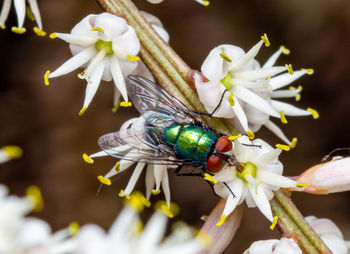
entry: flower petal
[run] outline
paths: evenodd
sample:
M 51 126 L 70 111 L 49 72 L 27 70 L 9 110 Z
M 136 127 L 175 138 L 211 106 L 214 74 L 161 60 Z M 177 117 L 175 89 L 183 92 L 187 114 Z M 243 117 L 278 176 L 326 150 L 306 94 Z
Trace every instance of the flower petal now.
M 12 0 L 4 0 L 3 3 L 1 10 L 0 19 L 0 26 L 3 30 L 5 27 L 5 23 L 8 17 L 11 6 L 11 4 Z
M 272 55 L 270 57 L 265 63 L 262 68 L 268 68 L 273 66 L 283 51 L 280 49 L 278 50 Z
M 164 193 L 165 199 L 167 203 L 168 207 L 170 207 L 170 191 L 169 180 L 167 167 L 165 165 L 161 165 L 163 166 L 163 171 L 164 173 L 162 179 L 162 188 Z
M 161 183 L 163 176 L 164 172 L 164 168 L 163 165 L 159 165 L 155 164 L 154 167 L 154 175 L 156 183 L 156 190 L 159 190 L 160 188 Z
M 75 44 L 81 46 L 88 46 L 95 43 L 99 39 L 96 37 L 87 36 L 83 35 L 79 35 L 63 33 L 55 33 L 59 39 L 63 40 L 68 43 L 73 44 Z
M 142 172 L 143 168 L 145 167 L 145 163 L 138 162 L 136 166 L 130 179 L 127 186 L 124 191 L 124 195 L 126 196 L 130 195 L 134 188 L 139 177 Z
M 127 26 L 127 31 L 122 34 L 122 35 L 112 39 L 112 46 L 113 50 L 118 57 L 124 59 L 126 59 L 126 55 L 135 56 L 139 53 L 140 47 L 140 43 L 134 29 L 130 26 Z
M 35 20 L 37 24 L 39 29 L 41 30 L 43 29 L 42 24 L 40 12 L 37 2 L 37 0 L 28 0 L 29 5 L 32 12 L 35 18 Z
M 257 177 L 263 182 L 270 185 L 279 187 L 284 188 L 288 188 L 297 186 L 295 185 L 298 183 L 288 178 L 281 175 L 278 175 L 265 170 L 259 169 L 257 173 Z
M 139 239 L 139 249 L 142 250 L 147 250 L 152 249 L 159 244 L 163 237 L 165 233 L 167 221 L 167 217 L 164 213 L 160 212 L 155 212 L 149 220 L 145 227 L 145 228 Z
M 242 128 L 245 130 L 243 131 L 248 131 L 248 121 L 243 109 L 242 108 L 238 100 L 235 100 L 235 103 L 233 107 L 232 108 L 234 112 L 236 117 L 242 126 Z
M 91 74 L 90 79 L 91 77 L 91 80 L 87 82 L 84 101 L 83 106 L 83 108 L 87 108 L 88 107 L 97 91 L 98 88 L 103 74 L 104 68 L 104 61 L 102 61 L 95 69 Z
M 237 60 L 236 61 L 231 63 L 228 71 L 235 71 L 240 69 L 255 57 L 259 51 L 263 43 L 263 41 L 261 40 L 246 53 Z
M 249 80 L 253 81 L 256 80 L 263 79 L 267 79 L 269 76 L 272 77 L 286 70 L 286 67 L 269 67 L 269 68 L 253 70 L 236 71 L 235 76 L 237 78 Z
M 282 74 L 272 78 L 269 83 L 270 87 L 271 85 L 272 90 L 275 90 L 283 87 L 291 83 L 305 74 L 306 74 L 306 71 L 302 70 L 298 70 L 300 71 L 294 71 L 294 74 L 286 73 Z
M 267 101 L 262 98 L 251 91 L 247 89 L 242 87 L 238 86 L 234 87 L 234 93 L 236 97 L 237 97 L 261 111 L 272 116 L 277 117 L 279 118 L 280 116 L 267 102 Z
M 23 27 L 25 17 L 26 13 L 26 7 L 25 0 L 14 0 L 14 6 L 16 11 L 18 23 L 18 27 L 21 28 Z
M 301 109 L 291 105 L 291 104 L 286 103 L 275 100 L 271 100 L 271 105 L 277 112 L 283 111 L 285 115 L 294 116 L 305 116 L 313 114 L 309 111 Z
M 149 199 L 151 197 L 152 191 L 154 187 L 155 183 L 154 172 L 154 164 L 148 164 L 147 166 L 145 178 L 146 192 L 146 198 Z
M 111 72 L 113 79 L 114 83 L 116 87 L 122 95 L 124 100 L 124 101 L 128 101 L 127 92 L 126 86 L 122 71 L 121 70 L 117 56 L 112 56 L 110 59 L 110 64 Z
M 250 189 L 249 187 L 249 192 L 251 195 L 260 211 L 262 212 L 264 216 L 272 222 L 273 221 L 273 217 L 271 207 L 269 201 L 266 196 L 263 190 L 261 185 L 260 185 L 256 188 L 256 192 L 252 187 Z
M 50 73 L 49 78 L 52 78 L 60 76 L 71 72 L 75 70 L 83 65 L 91 59 L 97 52 L 94 46 L 90 46 L 92 47 L 87 48 L 80 52 L 76 55 L 71 58 L 63 64 L 57 69 L 54 72 Z
M 288 145 L 292 143 L 291 142 L 285 135 L 280 128 L 271 121 L 270 120 L 266 122 L 265 121 L 264 126 L 267 128 L 271 131 Z

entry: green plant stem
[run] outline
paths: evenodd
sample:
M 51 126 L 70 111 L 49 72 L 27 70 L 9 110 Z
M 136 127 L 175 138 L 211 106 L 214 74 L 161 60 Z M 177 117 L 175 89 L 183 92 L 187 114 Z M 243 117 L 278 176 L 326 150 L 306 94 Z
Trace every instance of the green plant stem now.
M 188 106 L 198 111 L 206 112 L 194 89 L 193 74 L 195 73 L 173 50 L 168 44 L 163 41 L 143 17 L 131 0 L 95 0 L 99 2 L 103 9 L 111 13 L 125 18 L 129 24 L 134 28 L 141 43 L 140 57 L 150 70 L 161 86 L 171 94 L 179 99 Z M 271 205 L 274 215 L 279 216 L 278 226 L 282 233 L 288 236 L 295 238 L 305 253 L 331 253 L 322 241 L 312 229 L 305 221 L 303 217 L 290 199 L 281 190 L 275 192 L 275 196 L 271 201 Z M 230 135 L 237 132 L 229 121 L 215 118 L 203 117 L 203 120 L 212 128 L 218 132 Z
M 332 253 L 319 237 L 317 234 L 304 219 L 304 217 L 299 211 L 288 195 L 286 195 L 286 192 L 280 191 L 274 193 L 274 199 L 280 204 L 283 209 L 288 215 L 289 217 L 293 218 L 293 222 L 298 228 L 305 236 L 312 245 L 315 246 L 317 250 L 321 253 Z

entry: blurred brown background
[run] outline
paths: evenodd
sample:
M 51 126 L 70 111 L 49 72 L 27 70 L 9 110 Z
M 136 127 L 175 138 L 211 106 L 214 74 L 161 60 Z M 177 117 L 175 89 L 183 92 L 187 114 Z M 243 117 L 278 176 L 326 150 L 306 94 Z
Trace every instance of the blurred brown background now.
M 78 113 L 82 105 L 86 84 L 77 78 L 75 73 L 51 80 L 49 88 L 44 86 L 43 75 L 47 69 L 54 70 L 71 56 L 67 44 L 59 40 L 51 40 L 47 37 L 39 39 L 32 31 L 33 24 L 27 20 L 25 24 L 28 32 L 24 35 L 15 35 L 8 30 L 0 31 L 0 146 L 10 144 L 20 145 L 24 150 L 24 158 L 0 166 L 0 182 L 7 184 L 13 193 L 22 195 L 28 185 L 35 184 L 41 188 L 47 205 L 43 212 L 35 215 L 47 220 L 55 231 L 76 220 L 83 224 L 91 222 L 108 228 L 121 208 L 122 201 L 117 195 L 120 189 L 126 187 L 131 171 L 115 179 L 111 187 L 103 188 L 100 194 L 95 195 L 99 185 L 95 176 L 106 173 L 115 161 L 110 158 L 96 159 L 94 165 L 88 165 L 80 158 L 83 152 L 91 153 L 98 151 L 97 138 L 102 134 L 118 130 L 122 122 L 138 113 L 133 109 L 123 108 L 116 114 L 111 114 L 112 98 L 112 83 L 102 83 L 94 100 L 84 116 L 79 117 Z M 212 0 L 209 7 L 204 7 L 191 0 L 165 0 L 162 4 L 153 5 L 143 0 L 139 0 L 135 3 L 142 9 L 158 16 L 170 34 L 171 44 L 191 67 L 198 69 L 210 50 L 219 44 L 228 43 L 240 46 L 246 51 L 257 42 L 263 33 L 267 33 L 271 42 L 270 48 L 263 47 L 257 58 L 263 63 L 282 43 L 293 53 L 280 59 L 279 64 L 292 63 L 294 68 L 313 67 L 316 74 L 299 79 L 294 85 L 303 85 L 302 100 L 297 104 L 303 108 L 311 106 L 319 111 L 321 117 L 315 121 L 311 117 L 289 118 L 289 124 L 283 127 L 289 137 L 299 137 L 297 149 L 283 153 L 280 159 L 285 164 L 285 175 L 296 175 L 317 162 L 331 150 L 338 147 L 350 147 L 349 125 L 350 87 L 349 79 L 350 39 L 350 2 L 346 0 L 323 1 L 319 0 L 301 1 L 256 0 L 246 1 Z M 200 179 L 171 176 L 172 200 L 180 205 L 182 211 L 177 218 L 197 227 L 201 226 L 200 215 L 208 214 L 217 201 L 209 186 Z M 87 14 L 101 12 L 100 7 L 92 0 L 38 0 L 45 30 L 49 32 L 67 32 Z M 314 196 L 306 194 L 295 194 L 293 198 L 303 214 L 330 218 L 338 224 L 346 238 L 350 240 L 350 193 L 341 193 L 327 196 Z M 270 231 L 268 221 L 255 209 L 245 209 L 242 225 L 226 253 L 242 253 L 254 240 L 280 237 L 278 230 Z M 280 141 L 269 132 L 263 129 L 257 135 L 274 144 Z M 13 10 L 6 27 L 17 24 Z M 144 180 L 142 175 L 136 188 L 144 191 Z M 160 199 L 161 194 L 150 201 Z M 145 217 L 152 212 L 148 208 Z

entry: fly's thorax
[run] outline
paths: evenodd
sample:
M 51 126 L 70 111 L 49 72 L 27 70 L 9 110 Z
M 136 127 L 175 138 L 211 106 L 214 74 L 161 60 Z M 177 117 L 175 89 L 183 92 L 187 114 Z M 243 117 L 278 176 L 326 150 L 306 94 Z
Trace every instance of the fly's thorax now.
M 177 156 L 187 159 L 191 159 L 197 162 L 202 162 L 206 161 L 211 151 L 214 144 L 218 137 L 215 133 L 205 130 L 202 127 L 194 125 L 172 125 L 165 130 L 164 134 L 164 138 L 169 146 L 173 148 Z

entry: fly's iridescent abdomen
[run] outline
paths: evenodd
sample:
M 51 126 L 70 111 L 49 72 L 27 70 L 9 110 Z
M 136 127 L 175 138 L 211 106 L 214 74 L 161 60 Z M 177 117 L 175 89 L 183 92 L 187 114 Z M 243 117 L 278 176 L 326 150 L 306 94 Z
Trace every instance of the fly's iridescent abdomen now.
M 218 138 L 216 134 L 210 131 L 205 130 L 201 127 L 194 125 L 182 125 L 176 124 L 172 125 L 165 129 L 164 134 L 164 138 L 168 146 L 174 149 L 176 155 L 181 158 L 193 160 L 199 162 L 205 162 L 208 158 L 213 147 Z

